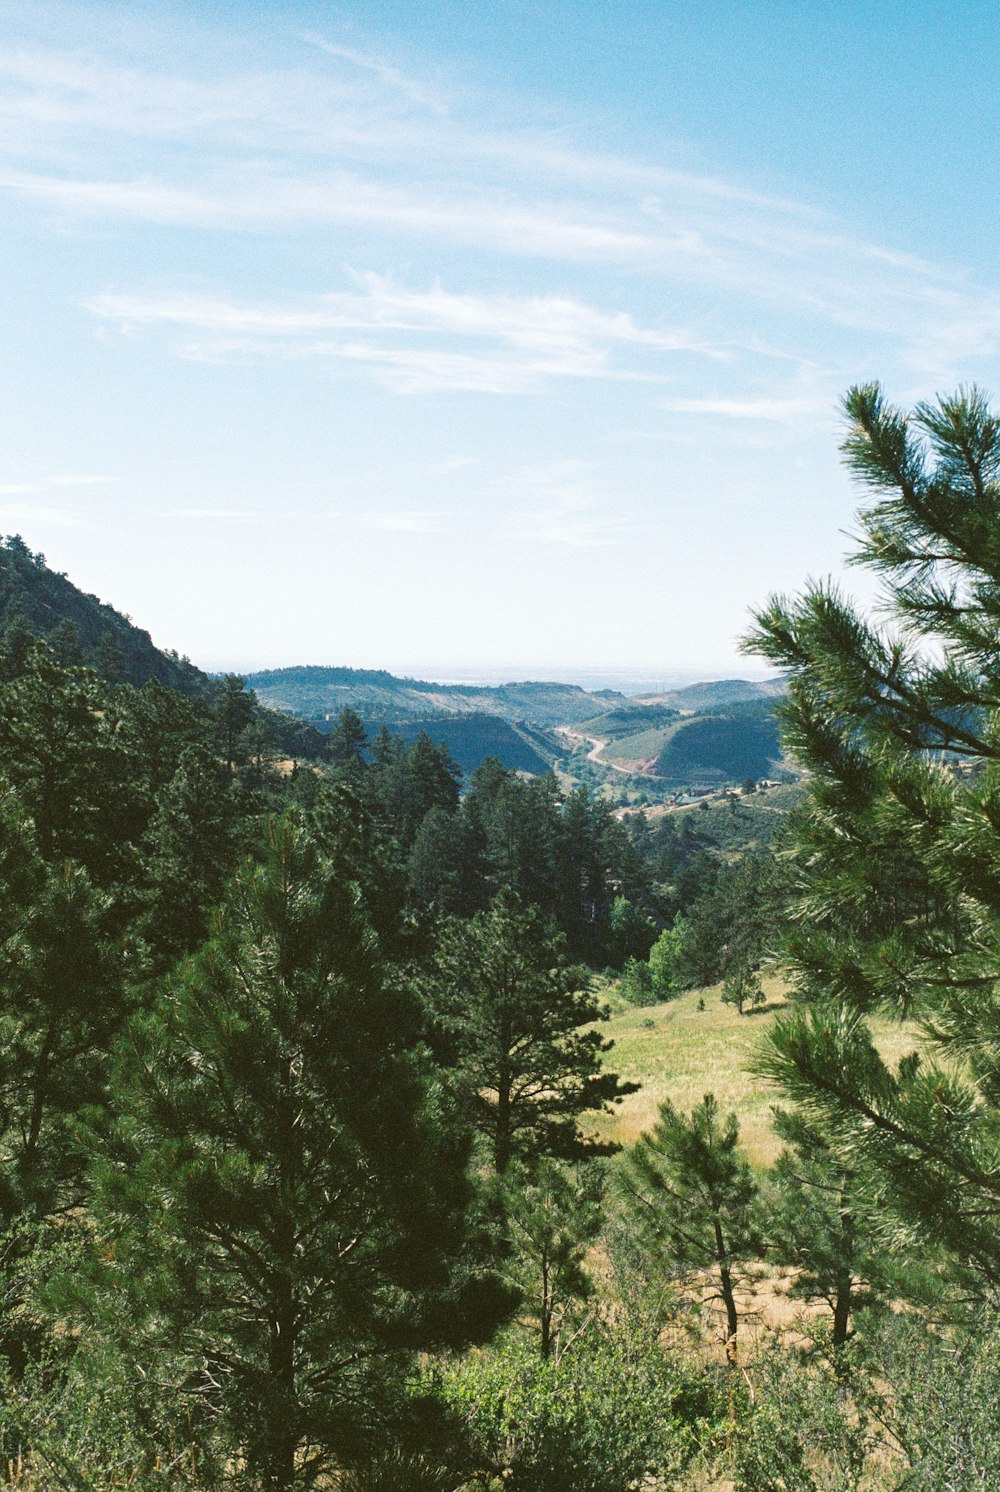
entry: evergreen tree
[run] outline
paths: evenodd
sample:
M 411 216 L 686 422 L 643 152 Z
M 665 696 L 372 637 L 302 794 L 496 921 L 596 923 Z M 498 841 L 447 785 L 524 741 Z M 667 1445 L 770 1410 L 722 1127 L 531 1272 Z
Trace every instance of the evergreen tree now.
M 383 963 L 352 888 L 341 883 L 300 825 L 288 819 L 271 824 L 263 863 L 243 866 L 216 921 L 214 938 L 166 982 L 153 1009 L 132 1026 L 117 1068 L 113 1118 L 95 1131 L 95 1208 L 107 1309 L 120 1313 L 127 1298 L 134 1315 L 137 1356 L 163 1347 L 165 1361 L 187 1356 L 186 1389 L 212 1407 L 237 1482 L 271 1492 L 311 1486 L 372 1440 L 390 1364 L 411 1348 L 459 1343 L 493 1328 L 502 1291 L 480 1291 L 464 1262 L 468 1197 L 465 1133 L 396 1033 L 411 1029 L 407 993 Z
M 0 801 L 0 1154 L 0 1214 L 5 1225 L 26 1208 L 39 1215 L 79 1203 L 83 1167 L 74 1125 L 83 1108 L 103 1100 L 110 1048 L 126 1012 L 122 952 L 108 932 L 111 899 L 95 890 L 85 870 L 71 862 L 47 863 L 40 853 L 34 828 L 14 794 Z
M 333 729 L 328 738 L 328 753 L 330 761 L 338 768 L 363 765 L 364 753 L 368 745 L 368 740 L 361 717 L 351 707 L 345 707 L 341 712 Z
M 774 1260 L 793 1271 L 789 1294 L 805 1301 L 824 1300 L 831 1311 L 831 1345 L 838 1350 L 849 1338 L 855 1310 L 876 1301 L 888 1275 L 866 1213 L 864 1197 L 849 1166 L 833 1152 L 820 1132 L 797 1114 L 775 1110 L 775 1129 L 785 1145 L 772 1170 L 767 1224 Z
M 116 716 L 98 679 L 89 670 L 60 667 L 43 644 L 34 645 L 23 674 L 0 688 L 0 776 L 16 790 L 21 806 L 33 819 L 42 858 L 54 863 L 69 858 L 84 866 L 93 880 L 103 888 L 135 878 L 134 830 L 141 821 L 145 798 L 141 774 L 118 730 Z
M 592 1293 L 593 1283 L 585 1263 L 588 1250 L 600 1228 L 599 1191 L 592 1168 L 567 1165 L 550 1157 L 541 1157 L 532 1169 L 509 1171 L 505 1197 L 509 1250 L 508 1273 L 522 1297 L 521 1315 L 537 1330 L 540 1355 L 545 1359 L 559 1353 L 562 1334 L 572 1323 Z
M 758 974 L 748 963 L 740 961 L 730 965 L 723 981 L 721 997 L 723 1003 L 735 1006 L 738 1014 L 743 1016 L 747 1004 L 756 1009 L 765 1003 L 766 997 Z
M 747 1161 L 738 1149 L 739 1125 L 733 1113 L 722 1120 L 714 1095 L 708 1094 L 687 1119 L 668 1101 L 660 1105 L 658 1123 L 626 1154 L 620 1173 L 623 1196 L 631 1219 L 650 1251 L 659 1252 L 673 1280 L 712 1278 L 725 1315 L 724 1339 L 729 1360 L 735 1363 L 739 1325 L 738 1295 L 747 1262 L 759 1256 L 760 1236 L 756 1213 L 757 1190 Z
M 427 1010 L 442 1056 L 452 1065 L 469 1117 L 486 1140 L 494 1170 L 504 1174 L 514 1157 L 539 1154 L 575 1155 L 605 1149 L 583 1138 L 578 1120 L 586 1110 L 607 1110 L 635 1087 L 602 1068 L 602 1057 L 612 1046 L 592 1024 L 608 1014 L 589 992 L 586 972 L 568 962 L 563 938 L 550 936 L 537 909 L 522 907 L 508 894 L 467 922 L 451 921 L 442 934 L 426 989 Z
M 233 772 L 236 761 L 239 738 L 252 719 L 256 700 L 252 691 L 247 691 L 245 678 L 235 674 L 227 674 L 217 687 L 213 707 L 219 741 L 229 772 Z
M 204 746 L 188 746 L 182 754 L 176 772 L 158 796 L 156 810 L 146 834 L 146 893 L 149 904 L 142 931 L 162 968 L 199 945 L 206 935 L 209 910 L 221 899 L 223 887 L 235 864 L 237 839 L 236 811 L 228 771 Z
M 786 748 L 810 771 L 809 790 L 791 853 L 797 888 L 789 953 L 802 1002 L 773 1029 L 765 1068 L 867 1187 L 885 1239 L 907 1249 L 944 1248 L 965 1288 L 993 1293 L 1000 1282 L 1000 1243 L 995 1226 L 1000 1190 L 1000 658 L 1000 423 L 976 389 L 901 414 L 874 385 L 852 389 L 844 403 L 850 424 L 844 450 L 849 467 L 874 495 L 861 514 L 862 538 L 856 560 L 871 567 L 883 582 L 884 622 L 867 621 L 832 585 L 812 585 L 799 600 L 774 599 L 760 615 L 748 645 L 789 671 L 789 695 L 782 709 Z M 923 1051 L 890 1068 L 878 1054 L 864 1018 L 874 1009 L 918 1016 L 927 1033 Z
M 426 814 L 416 836 L 408 861 L 407 873 L 410 892 L 417 905 L 444 915 L 468 916 L 481 908 L 484 894 L 484 880 L 475 838 L 465 815 L 436 806 Z

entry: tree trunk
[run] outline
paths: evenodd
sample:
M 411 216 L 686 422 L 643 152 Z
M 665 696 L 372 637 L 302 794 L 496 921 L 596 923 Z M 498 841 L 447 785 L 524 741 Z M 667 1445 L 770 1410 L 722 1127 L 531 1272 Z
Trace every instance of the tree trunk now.
M 721 1293 L 726 1313 L 726 1356 L 731 1365 L 735 1365 L 737 1360 L 737 1339 L 739 1322 L 730 1270 L 728 1266 L 724 1236 L 720 1219 L 716 1216 L 714 1220 L 714 1229 Z
M 285 1275 L 276 1282 L 273 1311 L 269 1332 L 268 1361 L 270 1378 L 275 1390 L 269 1412 L 271 1421 L 263 1459 L 267 1492 L 290 1492 L 294 1484 L 298 1429 L 294 1412 L 295 1398 L 295 1308 L 291 1280 Z
M 542 1280 L 540 1318 L 541 1330 L 541 1353 L 543 1360 L 547 1360 L 551 1354 L 552 1305 L 549 1286 L 549 1271 L 547 1258 L 542 1259 Z
M 503 1175 L 508 1168 L 512 1158 L 511 1099 L 512 1079 L 504 1064 L 501 1068 L 497 1086 L 497 1103 L 494 1134 L 494 1166 L 498 1175 Z
M 853 1218 L 849 1209 L 846 1184 L 841 1188 L 839 1218 L 841 1230 L 840 1266 L 836 1282 L 832 1343 L 835 1350 L 843 1346 L 848 1338 L 852 1303 L 853 1279 L 854 1235 Z
M 47 1030 L 35 1067 L 32 1101 L 28 1131 L 22 1156 L 22 1173 L 28 1175 L 34 1166 L 48 1094 L 51 1059 L 55 1038 L 55 1028 L 51 1023 Z

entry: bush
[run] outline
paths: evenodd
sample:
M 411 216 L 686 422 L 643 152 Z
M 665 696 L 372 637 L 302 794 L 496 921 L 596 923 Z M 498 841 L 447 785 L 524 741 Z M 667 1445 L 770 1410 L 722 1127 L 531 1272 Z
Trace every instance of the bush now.
M 884 1443 L 881 1427 L 865 1410 L 866 1394 L 853 1395 L 844 1376 L 838 1376 L 822 1358 L 783 1348 L 774 1342 L 762 1346 L 748 1373 L 753 1390 L 734 1441 L 734 1485 L 737 1492 L 871 1492 L 887 1484 L 872 1480 L 876 1460 Z
M 440 1370 L 437 1387 L 447 1403 L 463 1415 L 471 1443 L 484 1472 L 498 1478 L 513 1492 L 627 1492 L 652 1472 L 672 1485 L 717 1433 L 725 1413 L 725 1400 L 713 1370 L 700 1371 L 679 1362 L 650 1343 L 607 1332 L 578 1344 L 556 1360 L 543 1361 L 537 1352 L 511 1337 L 489 1354 Z
M 908 1466 L 897 1485 L 901 1492 L 962 1492 L 1000 1487 L 1000 1321 L 991 1313 L 975 1332 L 932 1332 L 916 1319 L 890 1316 L 868 1352 L 870 1370 L 877 1379 L 891 1386 L 886 1396 L 885 1413 L 895 1439 L 902 1446 Z

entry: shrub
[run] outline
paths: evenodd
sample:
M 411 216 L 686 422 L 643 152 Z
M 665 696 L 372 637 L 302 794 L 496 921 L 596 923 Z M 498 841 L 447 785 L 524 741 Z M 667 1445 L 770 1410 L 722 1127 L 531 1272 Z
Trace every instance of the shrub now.
M 530 1347 L 510 1337 L 489 1354 L 441 1370 L 437 1385 L 446 1402 L 463 1416 L 474 1451 L 484 1471 L 502 1479 L 509 1492 L 626 1492 L 651 1473 L 667 1479 L 670 1486 L 715 1435 L 725 1413 L 724 1397 L 713 1370 L 700 1371 L 679 1362 L 650 1343 L 609 1332 L 579 1342 L 559 1358 L 545 1361 Z

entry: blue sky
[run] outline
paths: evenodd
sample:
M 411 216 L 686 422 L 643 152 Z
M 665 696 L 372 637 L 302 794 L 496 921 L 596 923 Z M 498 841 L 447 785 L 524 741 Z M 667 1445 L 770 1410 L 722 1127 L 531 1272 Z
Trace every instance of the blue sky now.
M 731 672 L 749 608 L 818 574 L 839 573 L 857 497 L 839 463 L 837 399 L 851 382 L 877 376 L 902 404 L 974 379 L 1000 394 L 1000 288 L 996 263 L 1000 22 L 992 5 L 543 0 L 502 3 L 33 3 L 5 0 L 0 28 L 0 322 L 3 339 L 0 531 L 18 531 L 54 565 L 208 668 L 313 661 L 446 673 L 461 668 L 547 674 L 584 666 Z

